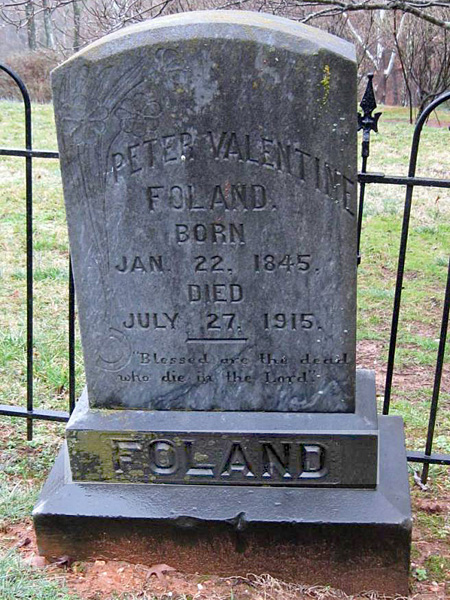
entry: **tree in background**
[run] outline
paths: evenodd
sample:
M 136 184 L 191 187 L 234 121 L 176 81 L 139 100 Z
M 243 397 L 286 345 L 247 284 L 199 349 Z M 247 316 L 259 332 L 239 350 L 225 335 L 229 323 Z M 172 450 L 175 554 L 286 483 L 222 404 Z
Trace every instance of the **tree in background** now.
M 438 96 L 450 88 L 450 32 L 444 28 L 439 29 L 428 23 L 423 23 L 420 28 L 415 27 L 414 22 L 408 21 L 405 31 L 403 43 L 396 42 L 398 54 L 405 83 L 410 95 L 415 97 L 409 98 L 409 104 L 417 106 L 419 114 L 431 102 Z
M 450 58 L 449 54 L 450 0 L 4 0 L 0 7 L 0 19 L 19 29 L 26 29 L 28 49 L 33 51 L 41 48 L 54 49 L 66 56 L 99 37 L 133 23 L 163 15 L 200 9 L 242 9 L 267 12 L 317 26 L 354 43 L 357 49 L 358 71 L 360 82 L 367 72 L 374 72 L 378 101 L 417 106 L 421 110 L 439 94 L 450 88 Z
M 27 0 L 25 4 L 25 12 L 27 33 L 28 45 L 29 50 L 34 51 L 37 47 L 36 30 L 36 26 L 34 16 L 35 9 L 34 8 L 34 4 L 32 0 Z
M 74 52 L 80 50 L 82 44 L 81 37 L 81 19 L 82 5 L 81 0 L 73 0 L 72 4 L 73 12 L 73 43 L 72 47 Z

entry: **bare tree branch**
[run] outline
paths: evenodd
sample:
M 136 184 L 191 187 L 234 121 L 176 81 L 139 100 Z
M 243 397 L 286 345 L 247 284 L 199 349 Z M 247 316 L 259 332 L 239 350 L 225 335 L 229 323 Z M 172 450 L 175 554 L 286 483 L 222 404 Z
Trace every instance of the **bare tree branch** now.
M 307 5 L 315 7 L 324 6 L 329 6 L 328 13 L 326 9 L 313 13 L 302 19 L 302 22 L 306 22 L 318 17 L 329 16 L 345 12 L 364 11 L 391 10 L 397 10 L 402 12 L 411 14 L 434 25 L 450 30 L 450 20 L 445 20 L 425 10 L 439 7 L 450 9 L 450 4 L 447 2 L 426 0 L 383 0 L 379 1 L 363 0 L 350 1 L 336 0 L 297 0 L 297 6 Z

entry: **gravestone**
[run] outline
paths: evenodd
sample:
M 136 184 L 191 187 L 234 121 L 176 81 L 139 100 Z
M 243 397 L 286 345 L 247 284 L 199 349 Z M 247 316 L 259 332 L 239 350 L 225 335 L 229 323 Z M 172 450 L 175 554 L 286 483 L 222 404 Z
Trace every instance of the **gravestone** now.
M 388 592 L 406 592 L 409 560 L 410 512 L 401 420 L 377 416 L 373 373 L 356 369 L 356 69 L 353 45 L 328 34 L 278 17 L 238 11 L 208 11 L 170 16 L 133 26 L 95 42 L 53 72 L 54 104 L 87 384 L 68 425 L 67 440 L 34 513 L 40 552 L 81 558 L 99 555 L 144 562 L 172 562 L 177 568 L 232 575 L 267 571 L 284 578 L 339 586 L 354 591 L 372 587 Z

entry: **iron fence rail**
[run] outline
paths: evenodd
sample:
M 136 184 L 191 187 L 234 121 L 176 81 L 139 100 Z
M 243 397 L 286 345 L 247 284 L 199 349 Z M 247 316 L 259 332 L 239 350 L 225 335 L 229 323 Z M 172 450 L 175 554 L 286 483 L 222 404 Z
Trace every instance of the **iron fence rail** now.
M 415 125 L 410 153 L 408 172 L 407 177 L 387 176 L 367 173 L 367 160 L 370 153 L 370 131 L 377 131 L 378 121 L 381 113 L 372 114 L 377 107 L 372 83 L 373 75 L 369 75 L 367 87 L 360 105 L 363 111 L 362 115 L 358 115 L 358 128 L 363 130 L 362 153 L 362 173 L 359 174 L 360 190 L 358 217 L 358 261 L 360 261 L 360 245 L 366 183 L 376 183 L 400 185 L 406 185 L 406 190 L 400 244 L 398 258 L 394 301 L 391 325 L 383 407 L 383 414 L 389 414 L 391 400 L 396 348 L 405 266 L 413 193 L 415 186 L 450 188 L 450 180 L 423 178 L 416 177 L 419 146 L 423 127 L 430 115 L 441 105 L 450 99 L 450 92 L 446 92 L 430 103 L 420 115 Z M 408 460 L 423 463 L 421 481 L 426 484 L 430 463 L 434 463 L 450 465 L 450 455 L 432 455 L 433 442 L 436 422 L 448 327 L 450 299 L 450 256 L 449 258 L 447 278 L 436 366 L 425 448 L 423 452 L 408 453 Z
M 27 402 L 26 411 L 18 407 L 0 405 L 0 415 L 25 417 L 27 424 L 27 440 L 31 441 L 33 437 L 33 420 L 40 420 L 67 421 L 69 415 L 73 410 L 75 405 L 75 306 L 73 277 L 70 258 L 69 259 L 69 297 L 68 308 L 69 346 L 68 350 L 69 360 L 69 414 L 64 411 L 58 411 L 38 410 L 34 409 L 33 360 L 34 339 L 33 322 L 34 315 L 33 296 L 33 181 L 32 174 L 33 158 L 41 158 L 60 159 L 57 151 L 36 150 L 32 149 L 32 125 L 30 96 L 25 84 L 17 73 L 5 65 L 0 63 L 0 70 L 7 74 L 16 84 L 21 94 L 23 102 L 25 123 L 25 149 L 0 148 L 0 156 L 25 157 L 26 172 L 25 185 L 26 207 L 26 308 L 27 338 L 26 348 L 27 364 Z
M 360 104 L 363 113 L 358 115 L 358 128 L 363 132 L 361 148 L 362 166 L 358 174 L 359 192 L 358 215 L 358 264 L 361 260 L 360 247 L 366 186 L 374 184 L 385 184 L 406 186 L 405 198 L 391 327 L 383 409 L 383 414 L 388 414 L 390 408 L 398 329 L 413 192 L 415 187 L 450 188 L 450 179 L 440 179 L 415 176 L 421 133 L 429 115 L 439 106 L 450 99 L 450 92 L 443 94 L 428 106 L 418 119 L 414 131 L 407 176 L 396 176 L 366 171 L 370 153 L 370 133 L 378 130 L 378 123 L 381 113 L 372 114 L 377 107 L 372 82 L 373 75 L 369 74 L 365 92 Z M 0 156 L 21 157 L 25 159 L 26 231 L 26 253 L 27 361 L 27 398 L 26 407 L 0 404 L 0 415 L 26 418 L 28 441 L 33 438 L 33 421 L 39 420 L 67 422 L 75 406 L 75 294 L 71 262 L 69 256 L 68 345 L 69 375 L 69 411 L 35 409 L 33 393 L 33 254 L 33 197 L 32 160 L 38 158 L 59 159 L 59 152 L 32 149 L 32 128 L 30 96 L 25 85 L 17 73 L 0 63 L 0 69 L 12 78 L 21 92 L 25 116 L 25 149 L 0 148 Z M 450 297 L 450 256 L 449 262 L 434 380 L 425 447 L 423 451 L 407 451 L 408 461 L 423 464 L 421 479 L 424 484 L 428 480 L 429 464 L 450 465 L 450 454 L 434 453 L 433 446 L 449 319 Z

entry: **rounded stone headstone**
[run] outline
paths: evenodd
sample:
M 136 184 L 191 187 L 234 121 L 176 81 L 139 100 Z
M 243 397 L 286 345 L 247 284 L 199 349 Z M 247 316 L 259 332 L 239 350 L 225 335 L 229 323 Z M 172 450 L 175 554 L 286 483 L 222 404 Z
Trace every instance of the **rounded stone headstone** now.
M 129 27 L 94 43 L 53 72 L 54 97 L 64 189 L 90 403 L 95 407 L 196 410 L 313 412 L 354 412 L 356 279 L 356 69 L 353 46 L 321 31 L 278 17 L 241 11 L 205 11 L 169 16 Z

